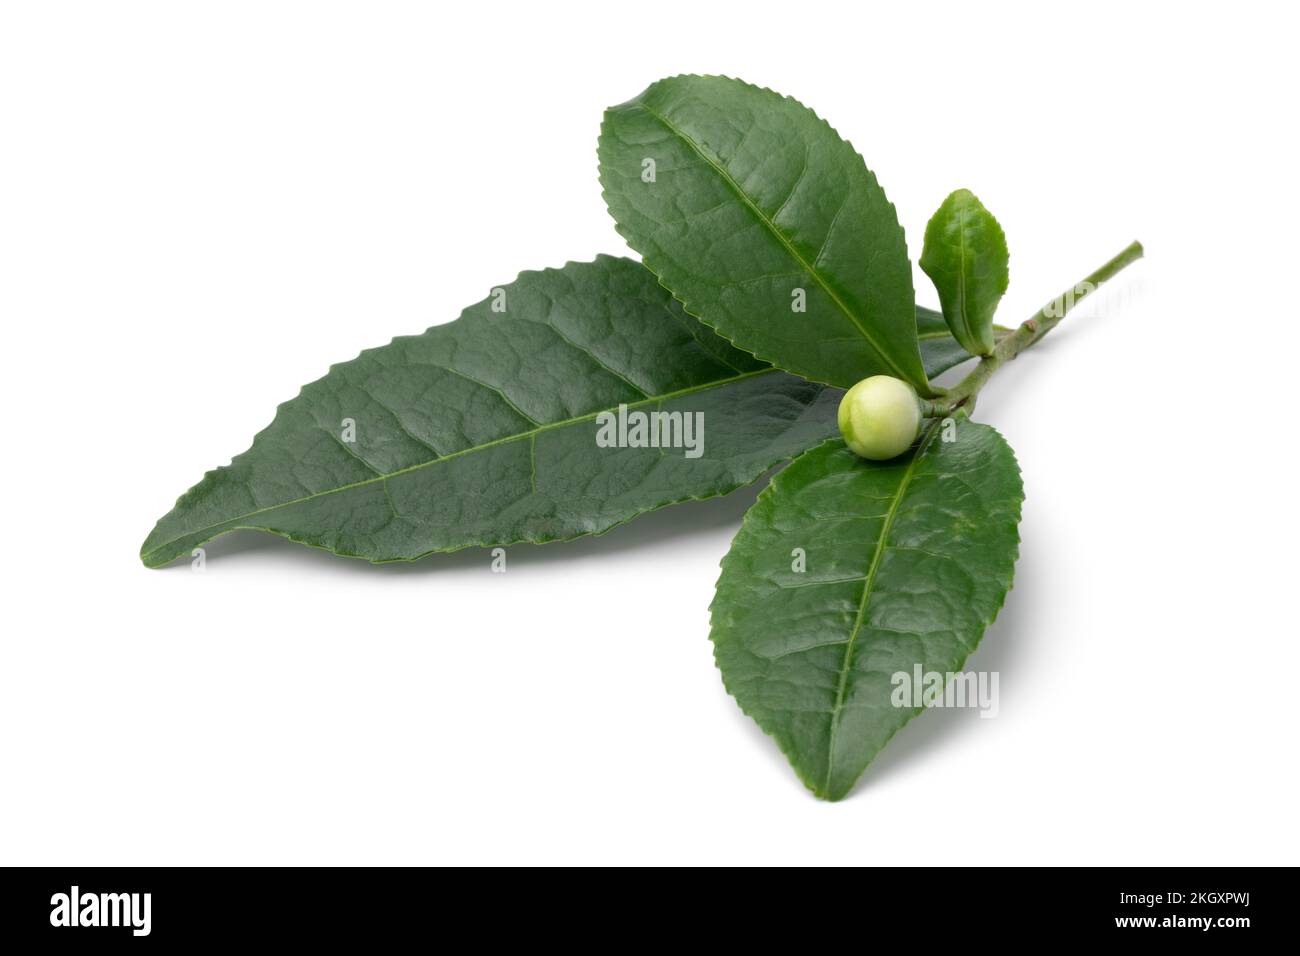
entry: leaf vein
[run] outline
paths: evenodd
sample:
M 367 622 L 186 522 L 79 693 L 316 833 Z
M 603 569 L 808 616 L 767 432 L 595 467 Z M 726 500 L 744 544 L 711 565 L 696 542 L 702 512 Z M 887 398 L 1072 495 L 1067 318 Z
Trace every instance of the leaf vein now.
M 327 489 L 284 502 L 257 508 L 242 514 L 233 516 L 203 527 L 187 530 L 183 534 L 160 543 L 141 557 L 146 560 L 156 554 L 172 546 L 178 541 L 224 527 L 232 528 L 249 518 L 316 499 L 352 490 L 421 470 L 435 464 L 447 462 L 467 454 L 506 444 L 554 429 L 594 420 L 601 412 L 612 411 L 608 408 L 603 408 L 579 416 L 541 425 L 533 429 L 465 448 L 438 458 L 408 466 L 389 473 Z M 629 407 L 681 397 L 758 376 L 778 372 L 775 368 L 768 367 L 680 389 L 654 399 L 629 403 Z
M 909 376 L 896 364 L 886 350 L 882 349 L 864 322 L 852 311 L 821 274 L 795 247 L 790 240 L 754 202 L 720 162 L 704 152 L 698 144 L 670 121 L 643 103 L 635 104 L 658 121 L 673 135 L 677 137 L 700 156 L 736 194 L 741 201 L 759 221 L 784 247 L 789 254 L 818 284 L 850 322 L 858 328 L 863 337 L 880 359 L 902 379 L 909 380 Z
M 862 628 L 866 610 L 871 598 L 874 583 L 896 515 L 926 448 L 940 424 L 936 421 L 928 430 L 901 477 L 875 546 L 864 583 L 854 626 L 846 645 L 840 672 L 835 701 L 831 716 L 828 744 L 827 766 L 823 790 L 829 793 L 834 766 L 836 736 L 843 707 L 854 647 Z

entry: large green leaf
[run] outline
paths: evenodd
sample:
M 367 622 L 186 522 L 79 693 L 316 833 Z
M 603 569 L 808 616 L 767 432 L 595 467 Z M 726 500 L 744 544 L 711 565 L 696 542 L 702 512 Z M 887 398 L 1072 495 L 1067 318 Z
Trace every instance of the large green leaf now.
M 159 567 L 219 534 L 244 527 L 269 531 L 309 545 L 378 562 L 407 559 L 468 546 L 551 541 L 602 532 L 643 512 L 674 502 L 725 494 L 835 433 L 839 391 L 774 370 L 731 346 L 685 313 L 641 264 L 602 256 L 594 262 L 525 274 L 452 322 L 362 353 L 357 359 L 338 365 L 280 408 L 273 422 L 229 465 L 208 473 L 156 526 L 141 548 L 143 563 Z M 686 448 L 598 447 L 599 413 L 624 404 L 632 411 L 703 414 L 702 455 L 688 458 Z M 344 434 L 344 418 L 353 421 L 355 435 Z
M 858 459 L 838 438 L 807 452 L 780 473 L 752 506 L 724 561 L 711 612 L 715 656 L 725 684 L 745 712 L 778 741 L 802 781 L 819 796 L 835 800 L 845 796 L 876 753 L 920 708 L 893 706 L 891 677 L 897 673 L 958 672 L 999 610 L 1012 581 L 1023 487 L 1012 450 L 994 429 L 960 417 L 948 427 L 932 424 L 913 453 L 886 463 Z M 805 571 L 798 571 L 792 552 L 804 549 Z
M 969 190 L 959 189 L 948 196 L 928 223 L 920 265 L 933 282 L 940 297 L 944 317 L 957 341 L 972 354 L 985 355 L 993 351 L 995 340 L 992 320 L 998 304 L 1008 286 L 1008 251 L 1004 233 L 996 219 Z
M 620 232 L 692 313 L 765 361 L 817 381 L 847 387 L 872 374 L 891 374 L 927 389 L 915 332 L 912 274 L 903 233 L 892 205 L 853 147 L 810 110 L 791 98 L 725 77 L 681 76 L 656 82 L 637 98 L 606 110 L 599 143 L 600 175 L 606 201 Z

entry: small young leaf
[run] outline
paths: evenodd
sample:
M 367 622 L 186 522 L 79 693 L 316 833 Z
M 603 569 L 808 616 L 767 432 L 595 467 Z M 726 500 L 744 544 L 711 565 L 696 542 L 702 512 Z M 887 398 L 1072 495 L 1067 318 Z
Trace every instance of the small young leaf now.
M 970 354 L 983 355 L 992 352 L 995 342 L 992 320 L 998 304 L 1008 285 L 1008 251 L 1004 234 L 998 222 L 969 190 L 959 189 L 948 196 L 928 223 L 920 265 L 938 290 L 944 317 L 955 337 Z
M 377 562 L 403 560 L 471 546 L 553 541 L 603 532 L 646 511 L 676 502 L 725 494 L 835 433 L 838 391 L 785 374 L 734 348 L 684 312 L 646 269 L 629 259 L 599 257 L 595 262 L 524 273 L 452 322 L 366 352 L 303 389 L 231 464 L 208 473 L 156 526 L 140 550 L 145 565 L 160 567 L 220 534 L 239 528 L 262 529 L 308 545 Z M 600 447 L 598 415 L 622 404 L 631 412 L 681 413 L 674 432 L 685 446 L 687 415 L 702 415 L 698 458 L 687 447 Z
M 656 82 L 637 98 L 606 111 L 599 144 L 600 176 L 607 204 L 620 232 L 691 313 L 764 361 L 817 381 L 847 387 L 872 374 L 889 374 L 911 382 L 924 393 L 928 388 L 916 339 L 911 265 L 896 211 L 859 155 L 826 123 L 794 99 L 725 77 L 681 76 Z
M 932 424 L 912 452 L 892 462 L 865 462 L 835 439 L 805 453 L 774 478 L 752 506 L 724 561 L 711 612 L 715 657 L 727 689 L 766 732 L 774 736 L 802 781 L 818 796 L 834 800 L 844 797 L 878 751 L 921 708 L 892 705 L 892 674 L 958 672 L 997 613 L 1012 582 L 1023 488 L 1012 450 L 994 429 L 960 417 L 947 426 Z M 804 557 L 795 565 L 790 556 L 796 547 Z

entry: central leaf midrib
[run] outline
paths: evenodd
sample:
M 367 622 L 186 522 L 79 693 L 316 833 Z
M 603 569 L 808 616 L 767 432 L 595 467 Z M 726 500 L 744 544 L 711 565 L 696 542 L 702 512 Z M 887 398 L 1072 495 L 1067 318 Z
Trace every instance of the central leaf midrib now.
M 865 577 L 854 627 L 846 644 L 840 670 L 835 702 L 830 717 L 830 732 L 828 742 L 827 767 L 823 788 L 824 794 L 829 794 L 835 759 L 835 742 L 856 640 L 861 632 L 866 610 L 873 592 L 874 582 L 895 517 L 924 452 L 940 423 L 937 419 L 924 434 L 903 475 L 893 496 L 874 549 L 868 571 Z
M 526 438 L 533 438 L 543 432 L 592 420 L 602 413 L 612 411 L 612 408 L 602 408 L 590 413 L 551 423 L 547 423 L 531 429 L 460 450 L 391 472 L 325 490 L 230 517 L 204 527 L 189 530 L 160 544 L 141 556 L 145 561 L 181 540 L 276 510 L 300 504 L 323 497 L 379 483 L 472 453 Z M 629 408 L 676 398 L 750 378 L 779 371 L 771 366 L 667 393 L 624 404 Z
M 959 253 L 958 262 L 958 308 L 967 339 L 974 342 L 973 324 L 969 312 L 966 290 L 966 267 L 967 263 L 966 242 L 966 206 L 964 202 L 959 205 L 958 214 L 959 219 L 958 224 Z
M 657 120 L 673 135 L 682 141 L 716 172 L 760 222 L 784 247 L 791 256 L 813 279 L 831 299 L 842 313 L 859 331 L 867 343 L 888 366 L 902 379 L 910 380 L 909 376 L 895 363 L 886 350 L 882 349 L 867 327 L 827 283 L 818 270 L 805 259 L 765 212 L 755 203 L 721 164 L 705 152 L 694 140 L 665 117 L 643 103 L 636 103 L 638 107 Z

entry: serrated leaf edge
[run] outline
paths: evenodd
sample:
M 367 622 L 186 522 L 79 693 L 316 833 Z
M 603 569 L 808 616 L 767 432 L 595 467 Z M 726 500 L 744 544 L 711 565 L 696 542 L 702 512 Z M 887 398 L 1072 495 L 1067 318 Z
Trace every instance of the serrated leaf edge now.
M 750 522 L 759 502 L 776 494 L 784 475 L 778 472 L 758 496 L 755 502 L 747 511 L 740 527 L 719 564 L 721 572 L 715 586 L 715 598 L 709 605 L 710 619 L 710 641 L 714 646 L 714 662 L 726 691 L 735 701 L 743 713 L 772 738 L 791 766 L 799 780 L 818 798 L 836 802 L 853 792 L 858 782 L 879 753 L 884 749 L 897 733 L 926 709 L 914 708 L 906 720 L 887 736 L 844 794 L 832 797 L 822 791 L 817 782 L 808 778 L 795 759 L 795 753 L 772 732 L 765 727 L 753 713 L 743 705 L 730 685 L 718 659 L 718 650 L 714 635 L 714 618 L 718 587 L 725 572 L 735 543 Z M 999 600 L 981 627 L 980 634 L 956 666 L 959 670 L 979 647 L 988 628 L 994 623 L 1005 604 L 1007 596 L 1014 586 L 1014 570 L 1019 557 L 1020 542 L 1019 525 L 1023 512 L 1024 492 L 1023 475 L 1013 448 L 994 426 L 984 425 L 994 433 L 1009 453 L 1021 490 L 1012 527 L 1014 541 L 1011 565 Z M 803 452 L 799 457 L 810 454 L 830 444 L 843 444 L 842 438 L 830 438 Z
M 937 292 L 939 283 L 937 278 L 926 265 L 926 249 L 929 244 L 931 227 L 936 225 L 945 205 L 960 192 L 965 192 L 979 209 L 987 214 L 997 234 L 1001 248 L 1006 257 L 1006 273 L 999 284 L 999 301 L 1005 294 L 1009 286 L 1010 255 L 1004 229 L 998 219 L 970 189 L 958 189 L 945 198 L 929 221 L 924 231 L 922 254 L 918 259 L 918 265 L 931 281 Z M 966 280 L 964 261 L 959 261 L 958 273 L 961 290 L 960 320 L 967 339 L 974 342 L 975 336 L 966 305 L 967 297 L 965 290 Z M 963 252 L 965 248 L 965 207 L 961 210 L 962 220 L 958 230 L 961 235 Z M 979 356 L 989 353 L 974 352 L 954 334 L 954 338 L 970 355 Z M 993 325 L 995 342 L 998 326 Z M 939 313 L 948 318 L 941 308 Z M 997 306 L 995 302 L 994 315 Z
M 705 495 L 687 495 L 640 510 L 600 530 L 550 536 L 529 537 L 525 536 L 503 540 L 472 541 L 452 548 L 437 548 L 409 557 L 373 559 L 359 553 L 328 547 L 301 535 L 254 524 L 240 524 L 229 527 L 223 522 L 190 532 L 185 537 L 216 528 L 222 529 L 194 543 L 193 547 L 198 547 L 225 534 L 240 530 L 252 530 L 268 533 L 314 549 L 376 565 L 410 563 L 434 554 L 451 553 L 474 547 L 507 547 L 519 544 L 544 544 L 586 537 L 598 537 L 651 511 L 677 504 L 720 497 L 731 492 L 721 492 Z M 595 419 L 600 413 L 612 409 L 601 409 L 589 414 L 556 422 L 459 451 L 387 474 L 380 475 L 271 506 L 226 520 L 236 521 L 325 496 L 376 483 L 475 451 L 500 444 L 523 439 L 540 432 Z M 697 392 L 751 378 L 785 371 L 769 366 L 699 386 L 655 396 L 633 403 L 628 403 L 628 408 Z M 568 260 L 560 266 L 520 271 L 508 285 L 516 283 L 528 276 L 560 273 L 572 266 L 583 266 L 606 260 L 635 262 L 620 256 L 599 253 L 592 261 Z M 150 563 L 149 557 L 182 539 L 173 538 L 146 551 L 142 543 L 139 558 L 149 568 L 161 568 L 182 557 L 183 552 L 158 563 Z M 155 523 L 154 530 L 205 480 L 233 464 L 233 459 L 204 473 L 202 478 L 178 497 L 172 508 Z M 322 379 L 318 378 L 302 386 L 295 396 L 277 405 L 273 421 L 255 434 L 250 449 L 272 426 L 284 408 L 301 398 L 305 389 Z M 409 336 L 395 336 L 389 343 L 364 349 L 354 358 L 331 364 L 324 378 L 368 353 L 391 346 L 395 340 Z M 480 301 L 465 308 L 456 319 L 426 328 L 422 334 L 464 318 Z M 734 490 L 752 485 L 772 469 L 766 467 L 749 481 L 739 484 Z M 791 460 L 787 457 L 774 462 L 775 467 Z
M 655 275 L 658 283 L 672 295 L 687 313 L 709 327 L 737 348 L 770 365 L 813 382 L 843 389 L 845 384 L 832 382 L 804 371 L 786 367 L 774 356 L 766 355 L 743 344 L 705 317 L 694 311 L 664 280 L 662 270 L 656 266 L 655 262 L 614 217 L 610 209 L 610 189 L 606 185 L 600 157 L 600 139 L 604 135 L 609 121 L 603 116 L 597 140 L 597 166 L 602 198 L 618 233 L 634 251 L 641 255 L 644 266 Z M 652 87 L 661 83 L 682 79 L 721 79 L 737 83 L 750 89 L 786 100 L 807 111 L 821 124 L 847 146 L 861 162 L 872 182 L 884 192 L 875 174 L 866 164 L 865 159 L 856 149 L 850 139 L 844 136 L 815 110 L 793 96 L 780 93 L 768 87 L 756 85 L 739 78 L 721 74 L 702 74 L 680 73 L 656 80 L 635 97 L 606 109 L 606 117 L 611 109 L 634 103 Z M 906 250 L 906 234 L 894 204 L 885 193 L 886 204 L 894 214 Z M 861 323 L 841 304 L 842 309 L 856 327 L 861 328 Z M 913 383 L 919 386 L 928 386 L 928 381 L 922 361 L 921 368 L 922 374 L 926 381 Z M 872 341 L 864 336 L 871 347 L 884 357 Z M 909 279 L 912 289 L 913 300 L 915 308 L 915 286 Z M 900 372 L 900 377 L 910 381 L 909 377 Z M 889 365 L 893 365 L 891 360 L 886 359 Z

